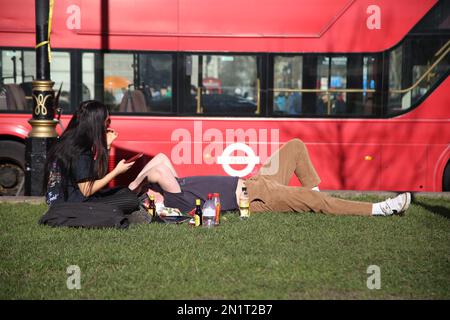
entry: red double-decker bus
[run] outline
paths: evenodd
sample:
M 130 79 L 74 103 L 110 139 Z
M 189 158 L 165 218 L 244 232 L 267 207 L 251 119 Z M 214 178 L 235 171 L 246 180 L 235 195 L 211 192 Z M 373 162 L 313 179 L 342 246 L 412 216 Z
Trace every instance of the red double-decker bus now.
M 312 159 L 322 180 L 321 189 L 439 191 L 450 191 L 450 100 L 449 95 L 450 1 L 420 0 L 315 0 L 219 1 L 197 0 L 61 0 L 54 3 L 51 36 L 52 57 L 51 74 L 56 90 L 61 87 L 62 126 L 66 125 L 72 112 L 84 99 L 102 100 L 111 110 L 113 127 L 120 133 L 111 154 L 111 165 L 138 152 L 146 154 L 133 168 L 135 172 L 150 158 L 161 151 L 171 156 L 180 175 L 227 174 L 217 160 L 227 146 L 237 141 L 246 142 L 262 160 L 281 144 L 292 138 L 299 138 L 307 144 Z M 0 194 L 19 194 L 23 192 L 24 168 L 24 141 L 31 127 L 27 122 L 32 113 L 31 82 L 35 76 L 34 0 L 1 1 L 0 18 Z M 122 185 L 131 179 L 132 173 L 114 182 Z

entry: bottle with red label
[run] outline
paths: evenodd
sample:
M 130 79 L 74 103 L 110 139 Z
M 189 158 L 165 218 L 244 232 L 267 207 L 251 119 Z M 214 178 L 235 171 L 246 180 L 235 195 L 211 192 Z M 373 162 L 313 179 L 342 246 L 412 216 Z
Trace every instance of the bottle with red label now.
M 214 223 L 215 225 L 219 225 L 220 221 L 220 215 L 221 207 L 220 198 L 220 194 L 218 193 L 213 193 L 213 200 L 215 208 L 215 219 Z

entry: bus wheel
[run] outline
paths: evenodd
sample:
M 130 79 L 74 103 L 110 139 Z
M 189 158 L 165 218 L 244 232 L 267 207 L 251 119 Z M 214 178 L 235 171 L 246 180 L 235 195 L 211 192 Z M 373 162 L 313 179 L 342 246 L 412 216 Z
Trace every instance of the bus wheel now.
M 0 196 L 15 196 L 24 195 L 25 183 L 25 173 L 24 169 L 25 165 L 25 145 L 19 142 L 13 141 L 0 141 Z
M 449 161 L 446 166 L 445 171 L 444 169 L 443 182 L 443 191 L 450 191 L 450 161 Z

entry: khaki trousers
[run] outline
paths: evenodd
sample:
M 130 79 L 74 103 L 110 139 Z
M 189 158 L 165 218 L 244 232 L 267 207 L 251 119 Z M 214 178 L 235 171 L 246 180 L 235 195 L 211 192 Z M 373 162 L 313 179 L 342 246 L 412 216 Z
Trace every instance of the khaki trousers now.
M 250 199 L 250 210 L 253 212 L 306 212 L 311 211 L 329 214 L 342 215 L 371 215 L 372 209 L 372 203 L 345 200 L 332 197 L 321 192 L 311 190 L 311 188 L 316 186 L 320 183 L 320 179 L 312 164 L 305 144 L 300 139 L 293 139 L 288 142 L 272 155 L 260 169 L 256 175 L 246 180 L 245 184 L 247 187 Z M 296 187 L 288 186 L 294 172 L 303 187 Z

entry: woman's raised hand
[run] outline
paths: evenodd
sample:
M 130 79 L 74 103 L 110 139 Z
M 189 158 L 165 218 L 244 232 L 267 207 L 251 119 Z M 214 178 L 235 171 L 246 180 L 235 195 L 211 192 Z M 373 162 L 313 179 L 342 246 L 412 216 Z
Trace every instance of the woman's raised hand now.
M 118 133 L 114 130 L 109 128 L 107 130 L 106 136 L 108 149 L 109 149 L 114 140 L 118 137 Z
M 116 166 L 113 170 L 118 175 L 123 173 L 127 171 L 133 166 L 135 162 L 125 163 L 125 159 L 122 159 Z

